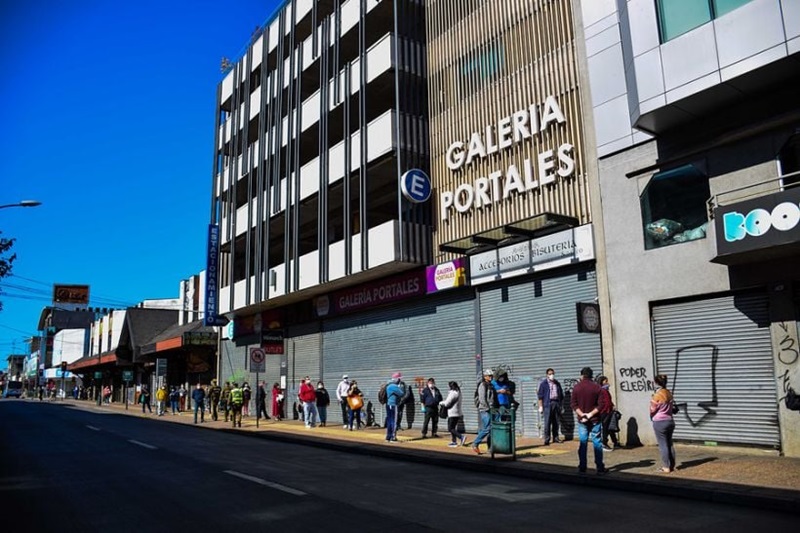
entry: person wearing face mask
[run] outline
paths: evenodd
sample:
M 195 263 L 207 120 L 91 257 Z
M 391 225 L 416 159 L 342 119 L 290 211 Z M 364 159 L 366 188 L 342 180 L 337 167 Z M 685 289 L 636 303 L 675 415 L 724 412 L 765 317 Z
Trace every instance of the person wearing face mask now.
M 420 391 L 420 401 L 425 409 L 425 413 L 422 431 L 422 439 L 427 438 L 428 426 L 431 422 L 432 438 L 438 438 L 438 422 L 439 418 L 438 409 L 439 404 L 443 399 L 442 394 L 436 386 L 434 378 L 429 378 L 426 386 Z
M 303 418 L 306 428 L 312 428 L 316 427 L 317 422 L 316 393 L 310 379 L 307 375 L 304 379 L 299 392 L 299 398 L 303 405 Z
M 320 427 L 325 427 L 327 419 L 327 408 L 330 404 L 330 397 L 328 392 L 325 387 L 323 382 L 319 381 L 317 384 L 316 395 L 316 406 L 319 415 Z
M 552 368 L 548 368 L 546 372 L 546 379 L 542 380 L 538 388 L 538 409 L 544 420 L 544 446 L 550 445 L 551 438 L 556 443 L 560 443 L 564 441 L 559 438 L 559 418 L 561 414 L 564 395 L 561 384 L 555 378 L 555 373 Z

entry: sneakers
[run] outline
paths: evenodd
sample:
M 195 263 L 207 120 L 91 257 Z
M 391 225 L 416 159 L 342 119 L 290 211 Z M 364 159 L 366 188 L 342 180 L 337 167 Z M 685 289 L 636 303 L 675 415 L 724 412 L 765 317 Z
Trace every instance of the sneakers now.
M 344 428 L 342 429 L 347 429 L 350 427 L 346 424 L 345 423 L 342 427 Z M 351 427 L 350 429 L 352 429 Z
M 606 468 L 601 468 L 603 469 L 598 469 L 597 472 L 598 475 L 603 475 L 608 473 L 610 471 Z
M 459 446 L 464 446 L 466 442 L 466 437 L 467 436 L 463 435 L 460 437 L 460 441 Z
M 606 445 L 603 445 L 602 448 L 604 452 L 613 452 L 614 450 L 614 448 L 612 448 Z
M 556 437 L 553 440 L 554 443 L 563 443 L 564 441 L 564 439 Z
M 447 445 L 447 446 L 453 448 L 459 447 L 459 444 L 455 442 L 452 442 Z
M 478 455 L 481 455 L 482 453 L 480 450 L 478 446 L 473 445 L 471 449 L 472 449 L 472 451 Z

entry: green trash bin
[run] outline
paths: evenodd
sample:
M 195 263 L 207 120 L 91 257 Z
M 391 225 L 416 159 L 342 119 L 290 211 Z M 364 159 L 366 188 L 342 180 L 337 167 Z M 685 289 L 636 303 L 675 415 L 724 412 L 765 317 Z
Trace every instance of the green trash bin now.
M 491 409 L 490 452 L 492 458 L 494 458 L 495 453 L 512 455 L 514 460 L 516 459 L 515 430 L 515 410 L 503 407 Z

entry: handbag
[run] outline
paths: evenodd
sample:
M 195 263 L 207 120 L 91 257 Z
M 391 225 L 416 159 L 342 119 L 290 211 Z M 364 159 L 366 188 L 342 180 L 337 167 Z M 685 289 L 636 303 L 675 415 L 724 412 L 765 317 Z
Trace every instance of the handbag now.
M 349 406 L 351 410 L 355 410 L 359 409 L 363 407 L 363 399 L 359 396 L 348 396 L 347 401 Z
M 619 426 L 619 422 L 622 416 L 620 412 L 615 409 L 611 414 L 609 421 L 608 428 L 608 432 L 615 432 L 613 433 L 619 432 L 620 428 Z
M 440 405 L 439 410 L 439 417 L 442 418 L 447 418 L 448 416 L 448 410 L 446 406 L 444 405 Z

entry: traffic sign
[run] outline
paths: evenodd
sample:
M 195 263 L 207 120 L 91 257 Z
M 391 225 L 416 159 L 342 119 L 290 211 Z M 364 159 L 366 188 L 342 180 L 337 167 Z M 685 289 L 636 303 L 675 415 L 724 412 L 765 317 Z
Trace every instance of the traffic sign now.
M 265 351 L 259 347 L 255 347 L 250 349 L 250 371 L 252 372 L 261 373 L 265 372 L 265 357 L 266 359 Z
M 404 196 L 413 203 L 422 203 L 427 201 L 430 197 L 432 188 L 430 179 L 426 173 L 419 169 L 412 169 L 405 172 L 400 178 L 401 184 L 401 189 Z
M 123 381 L 128 382 L 129 384 L 129 382 L 133 381 L 133 371 L 131 370 L 123 370 L 122 375 Z

